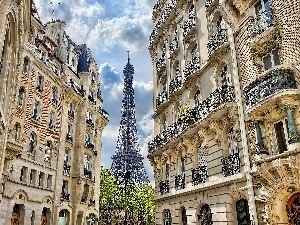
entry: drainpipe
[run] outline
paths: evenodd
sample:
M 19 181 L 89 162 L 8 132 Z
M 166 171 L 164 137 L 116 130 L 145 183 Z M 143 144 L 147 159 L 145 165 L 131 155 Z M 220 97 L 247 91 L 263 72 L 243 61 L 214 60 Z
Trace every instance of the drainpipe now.
M 241 88 L 240 84 L 239 77 L 237 62 L 237 58 L 235 46 L 235 42 L 233 32 L 231 28 L 229 26 L 228 31 L 229 41 L 231 53 L 233 69 L 233 78 L 235 89 L 236 98 L 239 117 L 240 126 L 242 142 L 244 158 L 244 162 L 245 166 L 244 167 L 246 176 L 246 180 L 247 184 L 245 188 L 247 191 L 248 197 L 249 211 L 253 225 L 258 225 L 257 213 L 256 208 L 254 196 L 253 184 L 252 177 L 250 173 L 251 170 L 250 161 L 249 151 L 247 142 L 246 129 L 244 113 L 243 105 Z

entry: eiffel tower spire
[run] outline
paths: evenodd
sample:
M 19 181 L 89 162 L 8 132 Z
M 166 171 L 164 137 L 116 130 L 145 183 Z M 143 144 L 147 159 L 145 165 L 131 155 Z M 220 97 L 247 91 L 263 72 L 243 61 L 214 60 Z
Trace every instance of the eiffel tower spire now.
M 113 161 L 111 166 L 111 170 L 114 175 L 120 183 L 124 183 L 125 172 L 128 171 L 130 172 L 130 181 L 136 185 L 139 185 L 145 183 L 150 183 L 144 167 L 143 162 L 143 157 L 140 153 L 138 142 L 138 138 L 136 125 L 134 96 L 133 81 L 134 67 L 130 63 L 129 50 L 128 52 L 128 62 L 123 71 L 124 75 L 124 84 L 122 104 L 121 114 L 121 118 L 118 137 L 115 154 L 112 157 Z

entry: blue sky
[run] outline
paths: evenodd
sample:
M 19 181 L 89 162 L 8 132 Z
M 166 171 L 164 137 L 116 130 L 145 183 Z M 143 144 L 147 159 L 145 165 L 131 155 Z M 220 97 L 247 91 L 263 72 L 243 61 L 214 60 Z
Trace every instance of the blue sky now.
M 119 126 L 121 109 L 121 103 L 123 87 L 123 69 L 127 62 L 127 51 L 130 51 L 131 64 L 135 67 L 134 82 L 137 125 L 138 130 L 141 153 L 144 157 L 144 164 L 150 180 L 153 181 L 153 174 L 152 169 L 147 158 L 147 143 L 153 138 L 152 106 L 153 102 L 152 95 L 152 66 L 150 56 L 148 52 L 148 37 L 151 32 L 153 27 L 151 18 L 153 6 L 157 0 L 71 0 L 50 0 L 55 4 L 48 4 L 49 1 L 43 0 L 35 0 L 38 11 L 42 21 L 44 23 L 53 19 L 60 19 L 66 22 L 66 32 L 76 44 L 86 43 L 91 50 L 98 65 L 101 81 L 102 97 L 104 104 L 104 109 L 108 111 L 110 120 L 103 132 L 103 143 L 101 164 L 109 168 L 111 164 L 111 157 L 115 150 Z

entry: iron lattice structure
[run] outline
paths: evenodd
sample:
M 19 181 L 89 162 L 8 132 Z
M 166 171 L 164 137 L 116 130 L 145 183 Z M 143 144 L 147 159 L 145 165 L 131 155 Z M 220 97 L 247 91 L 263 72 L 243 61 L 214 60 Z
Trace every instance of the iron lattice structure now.
M 113 161 L 111 166 L 111 170 L 114 175 L 117 179 L 120 184 L 125 184 L 125 172 L 128 171 L 130 172 L 130 176 L 129 183 L 136 185 L 140 185 L 146 183 L 150 183 L 144 167 L 143 162 L 143 157 L 140 153 L 138 139 L 136 124 L 134 95 L 133 82 L 134 67 L 130 64 L 130 60 L 128 55 L 128 62 L 123 71 L 124 75 L 124 84 L 120 124 L 118 137 L 115 154 L 112 157 Z

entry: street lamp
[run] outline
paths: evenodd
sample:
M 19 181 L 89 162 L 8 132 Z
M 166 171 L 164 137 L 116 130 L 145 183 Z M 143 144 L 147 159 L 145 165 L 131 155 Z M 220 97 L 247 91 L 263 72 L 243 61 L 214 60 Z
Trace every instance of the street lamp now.
M 125 178 L 124 176 L 125 180 L 125 214 L 124 225 L 127 225 L 127 184 L 130 178 L 131 173 L 129 172 L 131 171 L 126 171 L 125 174 Z

